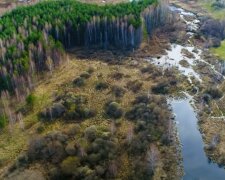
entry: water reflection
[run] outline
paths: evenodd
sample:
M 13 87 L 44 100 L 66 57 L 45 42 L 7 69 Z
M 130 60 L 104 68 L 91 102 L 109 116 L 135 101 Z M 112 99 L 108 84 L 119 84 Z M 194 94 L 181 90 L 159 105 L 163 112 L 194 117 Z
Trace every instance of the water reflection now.
M 178 132 L 180 141 L 182 145 L 182 153 L 184 170 L 185 174 L 183 178 L 185 180 L 225 180 L 225 169 L 221 168 L 215 163 L 211 162 L 207 157 L 204 151 L 204 143 L 200 132 L 198 128 L 196 114 L 190 102 L 192 97 L 188 97 L 188 98 L 180 100 L 171 99 L 170 101 L 173 111 L 176 115 L 175 119 L 177 123 Z

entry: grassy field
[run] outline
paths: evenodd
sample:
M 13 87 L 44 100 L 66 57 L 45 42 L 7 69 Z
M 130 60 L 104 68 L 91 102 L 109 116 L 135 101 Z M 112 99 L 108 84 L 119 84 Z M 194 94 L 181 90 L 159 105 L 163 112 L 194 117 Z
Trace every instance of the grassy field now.
M 206 1 L 200 0 L 199 3 L 206 11 L 207 9 L 207 11 L 213 18 L 218 19 L 224 19 L 225 17 L 225 9 L 217 10 L 216 10 L 211 6 L 214 1 L 212 0 Z
M 221 43 L 221 46 L 217 48 L 212 48 L 211 50 L 213 54 L 214 54 L 219 58 L 223 60 L 225 60 L 225 41 L 224 39 Z
M 207 11 L 208 14 L 212 17 L 216 19 L 223 20 L 225 20 L 225 9 L 216 10 L 212 7 L 212 3 L 216 1 L 212 0 L 206 0 L 208 1 L 203 0 L 199 0 L 198 2 L 205 11 Z M 212 47 L 211 52 L 214 54 L 219 58 L 223 60 L 225 60 L 225 40 L 221 42 L 221 46 L 217 48 L 213 48 Z

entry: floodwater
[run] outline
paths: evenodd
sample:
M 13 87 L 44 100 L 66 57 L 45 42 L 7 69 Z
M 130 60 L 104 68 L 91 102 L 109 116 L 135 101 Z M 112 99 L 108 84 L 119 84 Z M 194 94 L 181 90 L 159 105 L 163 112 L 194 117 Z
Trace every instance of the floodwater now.
M 168 69 L 174 67 L 178 69 L 181 73 L 187 77 L 190 83 L 192 83 L 191 77 L 192 78 L 193 77 L 197 80 L 201 82 L 202 82 L 200 75 L 196 72 L 195 73 L 194 67 L 197 61 L 201 61 L 201 50 L 194 47 L 190 45 L 188 46 L 184 46 L 177 44 L 171 44 L 171 49 L 166 51 L 167 56 L 166 54 L 158 58 L 155 58 L 148 60 L 152 63 L 163 68 L 163 70 Z M 187 27 L 187 34 L 191 34 L 190 39 L 194 34 L 199 28 L 199 25 L 200 21 L 198 20 L 196 15 L 193 13 L 185 11 L 184 9 L 173 6 L 169 6 L 169 8 L 172 12 L 177 13 L 178 13 L 181 19 L 186 23 Z M 187 53 L 185 54 L 186 51 L 191 56 L 187 56 Z M 186 65 L 183 64 L 185 63 Z
M 153 64 L 154 64 L 163 68 L 163 70 L 173 68 L 171 67 L 176 67 L 181 73 L 182 74 L 188 77 L 188 79 L 191 83 L 191 77 L 193 77 L 196 79 L 201 82 L 202 81 L 199 74 L 194 71 L 193 66 L 195 65 L 195 61 L 200 59 L 200 55 L 199 52 L 201 51 L 196 52 L 192 52 L 194 51 L 194 47 L 188 46 L 187 47 L 180 45 L 176 44 L 172 44 L 171 47 L 171 49 L 166 51 L 166 54 L 168 55 L 164 55 L 159 58 L 154 58 L 150 60 L 149 61 Z M 192 54 L 192 57 L 188 57 L 181 51 L 187 51 Z M 182 60 L 186 62 L 188 65 L 186 66 L 182 65 L 181 62 Z

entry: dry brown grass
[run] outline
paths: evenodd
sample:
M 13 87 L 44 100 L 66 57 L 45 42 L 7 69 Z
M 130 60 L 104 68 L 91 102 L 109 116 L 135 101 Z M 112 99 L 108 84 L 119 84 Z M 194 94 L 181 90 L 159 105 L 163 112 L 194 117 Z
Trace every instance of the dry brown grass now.
M 224 119 L 207 119 L 201 125 L 201 129 L 203 134 L 204 132 L 204 139 L 207 145 L 209 145 L 214 137 L 219 135 L 220 139 L 220 141 L 218 145 L 216 145 L 215 149 L 211 151 L 208 151 L 209 156 L 218 163 L 220 163 L 224 164 L 225 154 L 225 124 Z
M 80 95 L 85 95 L 88 99 L 89 105 L 87 106 L 94 107 L 98 112 L 97 116 L 93 118 L 82 123 L 82 127 L 86 127 L 92 124 L 97 124 L 101 123 L 104 127 L 109 125 L 109 121 L 103 121 L 103 107 L 107 100 L 115 98 L 109 93 L 110 89 L 103 91 L 96 91 L 95 86 L 96 82 L 102 79 L 106 80 L 110 85 L 116 85 L 125 86 L 128 79 L 133 79 L 140 78 L 141 75 L 139 70 L 129 66 L 129 65 L 120 67 L 116 65 L 109 65 L 105 63 L 98 61 L 93 61 L 77 60 L 73 60 L 66 63 L 51 75 L 47 75 L 47 78 L 39 83 L 35 89 L 34 93 L 38 100 L 35 106 L 34 111 L 27 116 L 23 118 L 27 130 L 23 131 L 18 124 L 14 124 L 10 133 L 8 127 L 2 131 L 0 135 L 0 160 L 3 166 L 15 159 L 18 154 L 25 148 L 29 138 L 36 134 L 36 129 L 39 123 L 37 116 L 38 112 L 51 103 L 54 98 L 55 94 L 60 93 L 65 90 L 72 91 Z M 73 79 L 74 79 L 89 68 L 90 66 L 95 68 L 95 71 L 92 75 L 87 81 L 85 87 L 78 88 L 64 87 L 68 84 L 72 83 Z M 113 79 L 107 77 L 114 71 L 118 71 L 118 69 L 125 74 L 129 75 L 130 78 L 124 78 L 119 81 Z M 58 130 L 62 129 L 67 126 L 60 121 L 45 127 L 45 133 L 54 130 Z M 131 100 L 133 100 L 134 96 L 133 92 L 127 92 L 121 101 L 122 108 L 127 108 Z M 144 89 L 148 89 L 150 87 L 151 83 L 145 83 Z M 98 76 L 101 74 L 101 77 Z

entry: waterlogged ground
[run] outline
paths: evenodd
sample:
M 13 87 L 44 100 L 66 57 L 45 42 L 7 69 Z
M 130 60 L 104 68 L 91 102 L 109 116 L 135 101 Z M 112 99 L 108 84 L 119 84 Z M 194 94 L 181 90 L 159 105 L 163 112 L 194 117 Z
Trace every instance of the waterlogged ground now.
M 178 99 L 169 99 L 169 102 L 175 115 L 175 120 L 177 124 L 178 136 L 181 143 L 181 152 L 183 160 L 184 175 L 183 179 L 187 180 L 192 179 L 200 179 L 209 180 L 214 179 L 221 180 L 225 178 L 225 170 L 209 160 L 204 150 L 205 146 L 202 135 L 199 130 L 198 122 L 195 103 L 194 97 L 191 96 L 185 93 L 186 98 Z M 180 18 L 186 25 L 186 30 L 189 35 L 189 39 L 187 45 L 171 44 L 171 48 L 166 51 L 165 55 L 160 56 L 151 59 L 147 59 L 149 62 L 161 68 L 163 72 L 169 69 L 176 68 L 180 73 L 186 77 L 190 84 L 196 85 L 196 81 L 193 81 L 194 78 L 199 83 L 197 84 L 207 86 L 210 81 L 204 81 L 208 78 L 214 81 L 214 85 L 219 82 L 223 82 L 224 76 L 222 73 L 224 69 L 223 63 L 217 61 L 212 63 L 207 59 L 204 58 L 208 52 L 192 44 L 191 39 L 198 30 L 200 21 L 198 20 L 196 15 L 181 8 L 177 8 L 171 5 L 170 10 L 179 14 Z M 220 119 L 224 117 L 221 110 L 219 111 L 222 116 L 216 117 Z M 198 91 L 196 95 L 198 98 Z M 204 128 L 205 132 L 208 130 Z M 201 70 L 205 68 L 205 71 Z
M 192 79 L 192 77 L 201 82 L 202 80 L 200 76 L 194 69 L 194 65 L 196 64 L 196 60 L 200 60 L 201 52 L 200 50 L 191 45 L 185 46 L 177 44 L 171 44 L 171 49 L 167 50 L 166 55 L 148 60 L 152 63 L 161 67 L 162 67 L 163 71 L 174 67 L 178 69 L 181 73 L 187 77 L 189 82 L 192 83 L 191 77 Z M 188 12 L 181 8 L 178 8 L 174 6 L 169 6 L 170 10 L 174 13 L 179 15 L 181 20 L 182 21 L 186 24 L 187 34 L 189 34 L 189 39 L 191 39 L 194 33 L 199 29 L 199 25 L 200 21 L 198 20 L 196 15 L 190 12 Z
M 181 45 L 176 44 L 172 44 L 171 47 L 171 49 L 166 51 L 166 55 L 156 58 L 149 60 L 152 63 L 158 66 L 162 67 L 163 71 L 174 67 L 178 69 L 181 73 L 187 77 L 188 77 L 189 82 L 193 83 L 192 82 L 191 78 L 193 77 L 199 81 L 201 82 L 202 81 L 200 75 L 194 71 L 193 66 L 195 65 L 195 61 L 200 59 L 199 51 L 195 52 L 192 52 L 196 49 L 195 48 L 190 46 L 186 47 Z M 188 52 L 191 55 L 186 54 L 184 54 Z

